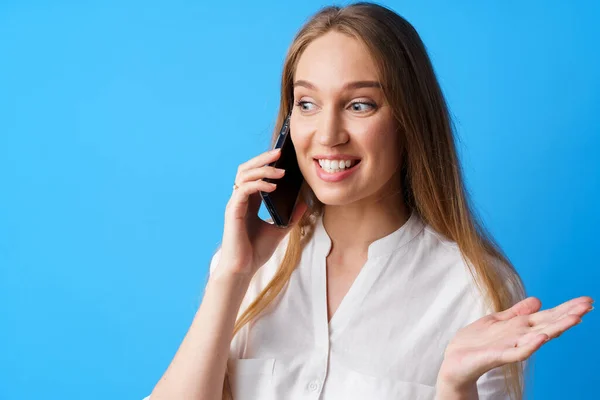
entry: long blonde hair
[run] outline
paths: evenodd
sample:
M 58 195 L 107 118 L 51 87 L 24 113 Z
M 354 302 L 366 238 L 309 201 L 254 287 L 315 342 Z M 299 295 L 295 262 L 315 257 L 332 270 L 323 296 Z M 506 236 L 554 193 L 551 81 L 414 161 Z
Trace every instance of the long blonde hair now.
M 403 144 L 401 152 L 403 201 L 437 232 L 456 242 L 485 301 L 491 310 L 500 311 L 510 307 L 525 296 L 525 289 L 514 267 L 474 214 L 464 185 L 454 140 L 454 132 L 447 105 L 424 44 L 411 24 L 393 11 L 374 3 L 358 3 L 343 7 L 326 7 L 314 15 L 298 32 L 287 53 L 282 74 L 280 107 L 272 140 L 273 144 L 293 101 L 293 78 L 298 61 L 304 50 L 313 40 L 330 31 L 344 33 L 366 44 L 379 70 L 386 98 L 401 129 L 399 133 Z M 243 326 L 258 316 L 281 292 L 298 264 L 304 244 L 310 239 L 316 217 L 322 214 L 323 205 L 305 183 L 301 193 L 309 208 L 298 223 L 290 231 L 283 260 L 273 278 L 236 321 L 233 334 L 237 334 Z M 520 362 L 503 367 L 507 391 L 513 399 L 522 400 L 524 377 Z M 223 400 L 232 399 L 227 370 L 223 388 Z

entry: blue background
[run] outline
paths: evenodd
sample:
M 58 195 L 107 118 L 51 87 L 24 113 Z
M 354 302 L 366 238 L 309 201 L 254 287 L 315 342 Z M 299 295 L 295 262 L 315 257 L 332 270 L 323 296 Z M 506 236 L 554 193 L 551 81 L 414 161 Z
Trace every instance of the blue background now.
M 221 238 L 224 211 L 238 164 L 267 149 L 277 109 L 282 60 L 296 30 L 325 2 L 259 2 L 45 1 L 2 1 L 0 9 L 0 399 L 140 399 L 150 393 L 178 347 L 201 300 L 209 261 Z M 426 42 L 455 120 L 468 187 L 481 216 L 521 273 L 529 291 L 550 307 L 580 294 L 600 298 L 598 251 L 600 175 L 600 59 L 598 55 L 600 7 L 596 1 L 480 1 L 389 1 L 385 3 L 412 22 Z M 588 399 L 596 396 L 599 320 L 595 310 L 581 324 L 537 352 L 529 394 L 531 399 Z

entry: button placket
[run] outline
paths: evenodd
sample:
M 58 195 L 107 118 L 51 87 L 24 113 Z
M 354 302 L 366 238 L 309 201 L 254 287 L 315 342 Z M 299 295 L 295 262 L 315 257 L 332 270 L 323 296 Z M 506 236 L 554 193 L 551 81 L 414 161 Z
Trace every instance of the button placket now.
M 311 371 L 303 378 L 306 379 L 304 385 L 307 396 L 306 399 L 318 399 L 323 388 L 327 374 L 328 366 L 328 351 L 327 347 L 323 348 L 319 346 L 314 349 L 307 363 L 306 362 L 307 371 Z

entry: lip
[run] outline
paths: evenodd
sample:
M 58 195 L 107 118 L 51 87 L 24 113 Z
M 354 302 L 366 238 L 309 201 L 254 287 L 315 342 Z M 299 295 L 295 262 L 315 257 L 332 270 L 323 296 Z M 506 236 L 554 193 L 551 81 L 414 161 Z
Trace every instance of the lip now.
M 316 170 L 316 172 L 320 179 L 327 182 L 338 182 L 344 180 L 350 176 L 359 168 L 362 163 L 360 162 L 351 168 L 347 170 L 341 171 L 334 173 L 329 173 L 323 170 L 320 166 L 318 160 L 313 160 Z

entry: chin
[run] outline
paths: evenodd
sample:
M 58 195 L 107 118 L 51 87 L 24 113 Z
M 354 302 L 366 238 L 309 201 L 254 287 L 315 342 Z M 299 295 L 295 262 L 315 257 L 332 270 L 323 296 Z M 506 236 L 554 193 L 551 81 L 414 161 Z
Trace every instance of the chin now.
M 315 189 L 312 190 L 318 200 L 325 205 L 334 206 L 343 206 L 351 204 L 357 200 L 357 199 L 348 196 L 344 191 L 337 189 L 329 190 L 319 189 Z

